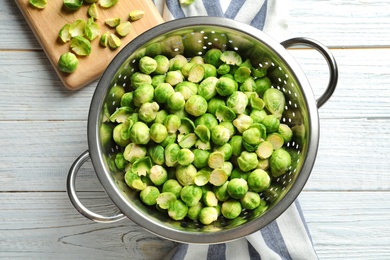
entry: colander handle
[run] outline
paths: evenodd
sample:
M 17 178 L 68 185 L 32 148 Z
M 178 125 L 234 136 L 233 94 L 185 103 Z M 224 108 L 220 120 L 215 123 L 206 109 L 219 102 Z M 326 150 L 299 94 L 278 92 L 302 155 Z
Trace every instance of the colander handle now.
M 76 188 L 75 189 L 76 181 L 76 177 L 79 170 L 82 165 L 90 158 L 89 151 L 87 150 L 78 157 L 72 165 L 69 171 L 67 181 L 67 192 L 71 202 L 78 212 L 84 216 L 96 222 L 103 223 L 109 223 L 118 221 L 127 218 L 121 213 L 111 216 L 105 216 L 94 212 L 85 207 L 81 202 L 77 195 Z
M 280 44 L 286 48 L 291 47 L 297 45 L 303 45 L 311 47 L 320 52 L 327 62 L 329 69 L 330 74 L 329 75 L 329 80 L 328 85 L 325 91 L 317 100 L 317 107 L 319 108 L 326 103 L 329 98 L 331 97 L 335 90 L 337 84 L 338 78 L 338 69 L 336 61 L 334 57 L 328 48 L 319 42 L 315 40 L 309 38 L 301 37 L 295 37 L 297 38 L 292 38 L 282 42 Z

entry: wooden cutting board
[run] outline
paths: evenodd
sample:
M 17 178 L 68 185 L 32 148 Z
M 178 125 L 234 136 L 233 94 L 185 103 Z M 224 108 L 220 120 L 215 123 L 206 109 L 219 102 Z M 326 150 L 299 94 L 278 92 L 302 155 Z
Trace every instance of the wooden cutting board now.
M 65 23 L 72 23 L 78 19 L 82 19 L 86 21 L 88 18 L 87 12 L 89 5 L 84 5 L 78 10 L 74 12 L 68 12 L 63 9 L 63 0 L 49 0 L 45 9 L 41 10 L 31 7 L 27 0 L 15 0 L 21 11 L 48 57 L 53 66 L 66 88 L 73 90 L 79 89 L 96 79 L 102 74 L 110 62 L 119 51 L 128 43 L 137 36 L 147 30 L 159 24 L 164 22 L 151 0 L 121 0 L 114 6 L 107 9 L 103 8 L 98 5 L 99 17 L 97 21 L 100 27 L 100 33 L 102 34 L 107 31 L 115 33 L 115 29 L 110 28 L 104 24 L 104 19 L 115 17 L 120 17 L 122 21 L 127 21 L 129 12 L 133 10 L 142 10 L 146 13 L 143 18 L 132 23 L 133 27 L 132 31 L 126 36 L 121 38 L 122 44 L 120 48 L 113 50 L 107 47 L 105 48 L 100 46 L 98 37 L 92 41 L 92 53 L 87 57 L 79 57 L 79 64 L 77 70 L 71 74 L 62 73 L 57 68 L 57 63 L 60 55 L 70 50 L 70 46 L 69 42 L 64 44 L 58 37 L 58 33 Z

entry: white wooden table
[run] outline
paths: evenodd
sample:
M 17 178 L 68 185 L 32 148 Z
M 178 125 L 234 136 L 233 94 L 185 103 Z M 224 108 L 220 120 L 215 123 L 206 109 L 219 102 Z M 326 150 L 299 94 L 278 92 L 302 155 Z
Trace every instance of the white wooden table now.
M 128 220 L 111 224 L 97 224 L 82 217 L 69 202 L 65 186 L 68 170 L 75 158 L 87 149 L 86 121 L 90 102 L 96 82 L 76 92 L 67 91 L 62 85 L 23 17 L 13 1 L 0 0 L 0 222 L 0 259 L 159 259 L 176 244 L 153 236 Z M 318 156 L 309 181 L 299 198 L 320 259 L 390 259 L 390 17 L 390 2 L 386 0 L 369 1 L 337 0 L 324 1 L 308 0 L 291 0 L 288 36 L 305 36 L 313 38 L 330 47 L 338 62 L 340 75 L 338 87 L 331 100 L 320 109 L 321 135 Z M 321 94 L 328 78 L 326 65 L 320 55 L 311 50 L 296 50 L 292 52 L 306 73 L 317 96 Z M 89 165 L 85 164 L 78 182 L 78 187 L 86 203 L 93 205 L 95 210 L 112 210 L 113 206 L 106 197 Z

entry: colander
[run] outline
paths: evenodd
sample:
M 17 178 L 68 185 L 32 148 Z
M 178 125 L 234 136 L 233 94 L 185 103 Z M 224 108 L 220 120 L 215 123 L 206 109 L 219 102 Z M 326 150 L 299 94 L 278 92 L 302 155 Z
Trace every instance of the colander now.
M 337 84 L 338 72 L 335 59 L 326 47 L 314 40 L 306 38 L 296 38 L 285 41 L 280 44 L 264 33 L 248 25 L 230 19 L 211 17 L 192 17 L 167 22 L 153 28 L 139 36 L 121 50 L 108 67 L 99 81 L 91 102 L 88 120 L 88 150 L 75 160 L 69 171 L 67 185 L 69 197 L 74 206 L 81 214 L 97 222 L 111 222 L 128 218 L 152 233 L 171 240 L 188 243 L 219 243 L 234 240 L 257 231 L 277 218 L 295 201 L 308 179 L 316 158 L 319 141 L 319 125 L 318 110 L 331 96 Z M 292 154 L 292 166 L 286 174 L 272 180 L 271 187 L 260 195 L 268 202 L 268 208 L 265 212 L 245 211 L 237 218 L 233 220 L 221 218 L 212 224 L 206 226 L 190 221 L 175 221 L 153 208 L 144 205 L 138 198 L 138 193 L 128 188 L 124 181 L 124 174 L 110 166 L 112 156 L 120 149 L 113 144 L 107 146 L 103 145 L 100 129 L 104 118 L 104 105 L 114 99 L 108 93 L 112 87 L 119 85 L 128 90 L 131 75 L 137 71 L 137 61 L 144 55 L 152 56 L 162 54 L 171 58 L 180 53 L 188 58 L 198 55 L 203 55 L 211 48 L 218 48 L 222 50 L 235 50 L 245 59 L 250 59 L 254 67 L 267 67 L 267 74 L 271 79 L 273 87 L 284 92 L 286 99 L 286 107 L 281 121 L 294 129 L 294 138 L 286 145 Z M 107 216 L 93 212 L 82 204 L 76 193 L 76 176 L 84 162 L 91 159 L 96 174 L 107 194 L 121 213 Z M 330 78 L 325 92 L 316 100 L 305 74 L 286 49 L 294 45 L 304 45 L 319 51 L 328 63 Z M 107 104 L 115 108 L 118 104 Z

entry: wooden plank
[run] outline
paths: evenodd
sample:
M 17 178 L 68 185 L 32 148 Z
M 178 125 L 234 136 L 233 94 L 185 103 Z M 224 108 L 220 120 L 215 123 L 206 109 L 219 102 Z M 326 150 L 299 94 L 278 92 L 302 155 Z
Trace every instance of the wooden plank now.
M 58 33 L 65 24 L 71 24 L 80 19 L 85 21 L 89 18 L 87 12 L 89 5 L 83 5 L 78 11 L 70 12 L 64 10 L 63 1 L 50 1 L 43 10 L 38 10 L 32 7 L 27 0 L 15 0 L 17 4 L 48 57 L 61 80 L 68 89 L 74 90 L 79 89 L 89 83 L 101 76 L 106 67 L 120 50 L 136 37 L 151 28 L 164 22 L 151 0 L 129 1 L 121 1 L 109 8 L 98 8 L 99 12 L 99 18 L 96 22 L 100 28 L 100 35 L 111 29 L 104 25 L 105 18 L 120 17 L 122 22 L 128 21 L 130 11 L 135 10 L 141 10 L 145 12 L 144 18 L 131 23 L 132 28 L 129 34 L 125 37 L 120 38 L 122 43 L 120 47 L 114 50 L 107 48 L 102 48 L 99 42 L 100 37 L 91 41 L 92 51 L 88 57 L 79 57 L 79 63 L 76 71 L 70 74 L 59 71 L 57 65 L 59 58 L 62 54 L 70 51 L 70 47 L 69 43 L 65 44 L 58 39 Z M 115 34 L 115 29 L 110 31 Z
M 0 119 L 5 120 L 86 120 L 91 99 L 97 82 L 91 84 L 75 93 L 63 88 L 46 58 L 42 52 L 0 52 L 0 85 L 7 86 L 1 89 L 0 102 L 2 106 L 0 113 Z M 390 48 L 383 49 L 336 49 L 332 50 L 339 66 L 339 82 L 336 90 L 331 98 L 319 111 L 321 118 L 387 118 L 390 114 L 390 107 L 388 103 L 390 92 L 388 88 L 388 75 Z M 306 74 L 317 97 L 322 94 L 328 81 L 328 67 L 320 54 L 312 50 L 291 50 L 291 53 Z
M 76 259 L 160 259 L 176 244 L 152 235 L 128 220 L 107 224 L 94 223 L 84 218 L 71 206 L 65 193 L 61 192 L 44 193 L 36 192 L 34 193 L 0 193 L 0 202 L 2 209 L 2 220 L 0 224 L 0 232 L 2 239 L 0 246 L 0 258 L 26 258 L 33 259 L 37 258 Z M 320 259 L 390 259 L 390 228 L 389 224 L 390 196 L 389 192 L 304 192 L 299 198 L 307 222 L 313 238 L 315 248 Z M 93 210 L 105 208 L 111 209 L 103 193 L 85 193 L 85 198 L 93 198 L 94 205 Z
M 31 122 L 19 121 L 0 121 L 0 142 L 2 146 L 0 153 L 0 174 L 4 177 L 0 178 L 0 186 L 2 191 L 61 191 L 65 190 L 66 177 L 71 165 L 80 154 L 88 149 L 86 121 L 35 121 Z M 312 173 L 306 186 L 306 190 L 340 191 L 357 190 L 388 190 L 390 166 L 388 158 L 390 151 L 390 120 L 342 119 L 327 119 L 321 121 L 320 137 L 320 145 Z M 78 187 L 82 190 L 101 190 L 91 165 L 86 164 L 79 176 Z M 51 185 L 42 185 L 46 183 Z

